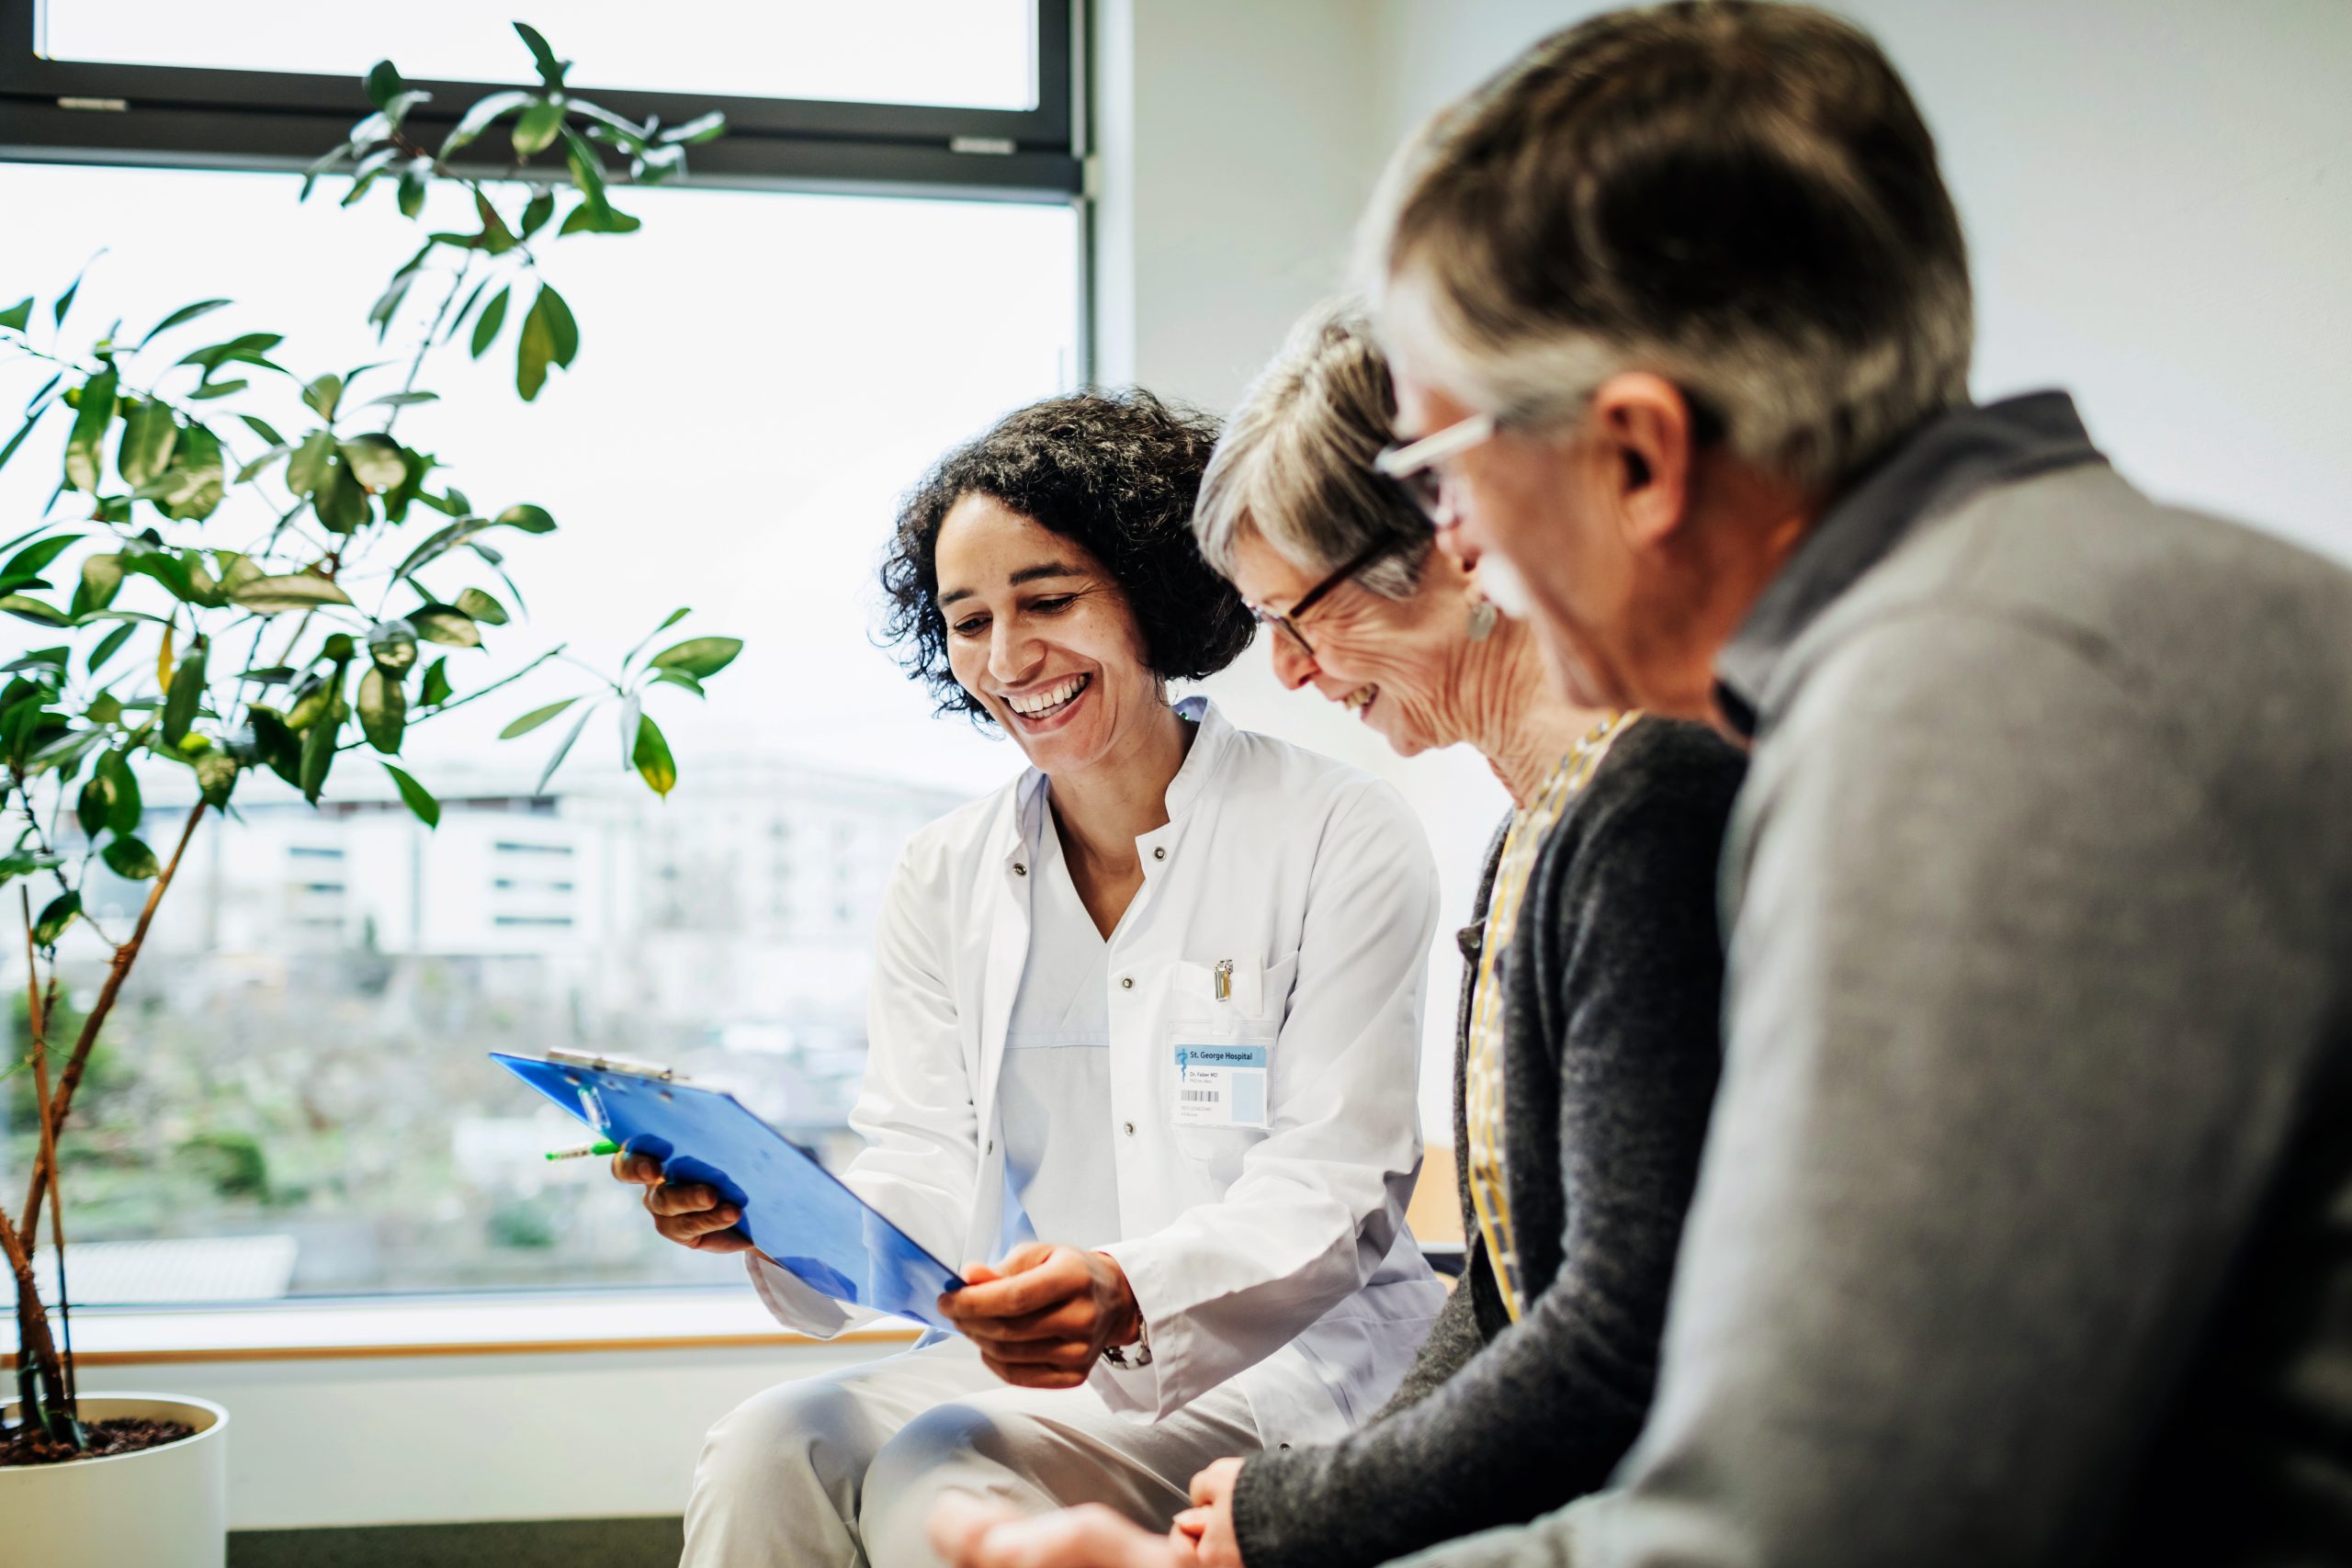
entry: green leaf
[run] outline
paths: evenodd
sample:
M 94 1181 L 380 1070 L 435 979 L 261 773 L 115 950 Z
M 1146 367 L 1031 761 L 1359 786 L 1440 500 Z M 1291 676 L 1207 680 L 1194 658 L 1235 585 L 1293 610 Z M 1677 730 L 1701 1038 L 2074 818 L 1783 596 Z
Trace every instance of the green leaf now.
M 387 762 L 381 764 L 391 776 L 401 799 L 413 814 L 430 829 L 437 829 L 440 813 L 440 804 L 426 788 L 404 771 Z
M 168 467 L 178 435 L 178 426 L 172 410 L 162 402 L 150 400 L 130 403 L 125 415 L 123 433 L 118 452 L 118 468 L 125 483 L 135 489 L 156 478 Z
M 294 450 L 290 446 L 279 445 L 268 448 L 240 468 L 236 477 L 236 483 L 246 484 Z
M 538 302 L 535 302 L 526 316 L 518 337 L 516 383 L 518 394 L 526 402 L 535 400 L 545 384 L 548 364 L 556 353 L 553 330 Z
M 472 619 L 453 607 L 429 604 L 411 612 L 408 618 L 415 626 L 419 637 L 424 640 L 453 647 L 476 648 L 481 646 L 480 633 Z
M 181 308 L 164 318 L 141 339 L 135 348 L 142 349 L 156 337 L 164 333 L 231 303 L 228 299 L 214 299 L 196 302 Z
M 85 263 L 83 272 L 77 274 L 72 284 L 56 300 L 53 307 L 53 324 L 61 328 L 77 295 L 79 288 L 89 264 Z M 94 254 L 92 261 L 96 259 Z
M 0 468 L 4 468 L 28 437 L 36 424 L 47 413 L 47 404 L 28 415 L 17 432 L 4 446 L 0 446 Z
M 256 754 L 281 778 L 290 785 L 300 788 L 302 744 L 282 715 L 267 705 L 251 704 L 245 710 L 254 733 Z
M 579 333 L 576 321 L 567 303 L 557 290 L 543 284 L 535 303 L 535 310 L 546 311 L 553 344 L 553 362 L 560 367 L 568 367 L 576 357 L 579 344 Z
M 650 716 L 639 718 L 637 739 L 632 759 L 638 771 L 657 795 L 665 797 L 674 786 L 677 779 L 675 763 L 662 732 Z
M 696 678 L 682 670 L 666 668 L 653 676 L 654 682 L 673 684 L 686 690 L 698 697 L 706 696 L 705 689 Z
M 80 541 L 81 536 L 67 534 L 42 540 L 21 550 L 0 567 L 0 577 L 36 576 L 66 550 Z
M 23 332 L 28 324 L 35 299 L 33 296 L 28 296 L 14 306 L 0 311 L 0 327 Z
M 212 750 L 198 758 L 193 765 L 201 797 L 207 805 L 217 807 L 226 805 L 234 789 L 241 768 L 239 761 L 225 750 Z
M 545 509 L 531 503 L 519 503 L 503 510 L 494 521 L 497 525 L 514 527 L 525 532 L 537 535 L 550 533 L 556 530 L 556 523 Z
M 225 492 L 225 463 L 220 443 L 207 426 L 193 423 L 180 432 L 170 468 L 153 483 L 140 488 L 140 495 L 153 502 L 167 516 L 179 521 L 201 521 L 218 508 Z
M 478 186 L 475 195 L 475 205 L 483 228 L 475 243 L 492 255 L 499 255 L 514 249 L 517 242 L 500 213 Z
M 700 681 L 707 679 L 722 670 L 739 655 L 743 646 L 741 639 L 719 637 L 707 637 L 689 639 L 677 644 L 654 656 L 649 667 L 657 670 L 680 670 Z
M 243 608 L 266 615 L 295 611 L 310 611 L 324 605 L 351 605 L 353 602 L 338 585 L 325 578 L 306 572 L 257 578 L 232 588 L 229 600 Z
M 365 91 L 379 110 L 387 110 L 394 98 L 403 91 L 404 85 L 400 73 L 390 60 L 382 60 L 373 65 L 364 78 Z
M 121 557 L 119 553 L 107 552 L 85 557 L 80 567 L 80 585 L 74 602 L 74 613 L 77 617 L 91 611 L 107 608 L 118 594 L 124 573 Z M 120 638 L 128 636 L 131 628 L 126 625 L 109 635 L 119 648 Z M 92 669 L 104 659 L 95 654 Z
M 544 794 L 554 775 L 579 739 L 598 705 L 592 704 L 583 709 L 571 728 L 549 758 L 535 787 L 534 793 Z
M 333 422 L 344 389 L 344 378 L 331 373 L 320 377 L 306 387 L 301 400 L 324 420 Z
M 724 134 L 727 129 L 725 115 L 717 111 L 712 111 L 660 132 L 658 140 L 666 144 L 697 145 L 704 144 Z
M 559 231 L 560 237 L 586 232 L 628 233 L 641 229 L 641 220 L 609 206 L 597 207 L 584 201 L 570 211 Z
M 369 433 L 341 445 L 339 450 L 346 469 L 365 487 L 379 493 L 397 489 L 408 477 L 408 465 L 404 449 L 390 436 Z
M 101 446 L 115 415 L 119 378 L 111 364 L 80 389 L 75 423 L 69 436 L 64 463 L 64 474 L 69 487 L 94 494 L 99 488 L 102 473 Z
M 518 234 L 522 239 L 528 240 L 543 228 L 551 217 L 554 209 L 554 197 L 551 191 L 542 188 L 537 191 L 526 205 Z
M 337 670 L 334 687 L 329 690 L 327 704 L 320 717 L 303 734 L 299 763 L 298 786 L 308 799 L 315 806 L 334 760 L 341 727 L 347 712 L 340 692 L 341 670 Z
M 511 24 L 530 51 L 544 83 L 551 89 L 561 85 L 563 74 L 568 63 L 557 60 L 543 36 L 537 29 L 523 22 L 516 21 Z
M 86 667 L 92 673 L 104 665 L 117 653 L 137 629 L 135 624 L 124 623 L 107 634 L 91 653 Z
M 594 147 L 567 126 L 560 133 L 566 149 L 568 165 L 573 183 L 598 223 L 603 223 L 610 214 L 603 166 Z
M 152 850 L 137 837 L 116 836 L 100 851 L 103 862 L 117 876 L 132 881 L 151 880 L 160 874 L 161 865 Z
M 358 711 L 362 731 L 368 743 L 380 752 L 393 754 L 399 751 L 406 720 L 406 694 L 397 678 L 388 675 L 380 666 L 371 666 L 362 677 L 358 697 Z
M 475 141 L 496 119 L 533 101 L 537 95 L 519 90 L 507 90 L 486 96 L 470 106 L 441 146 L 440 154 L 445 161 L 455 152 Z
M 170 681 L 162 723 L 161 735 L 165 745 L 176 747 L 187 735 L 205 694 L 205 674 L 208 653 L 206 640 L 200 637 L 196 638 L 188 653 L 182 658 Z
M 455 601 L 455 607 L 476 622 L 497 626 L 508 625 L 509 616 L 502 604 L 491 595 L 478 589 L 469 588 L 461 591 Z
M 71 625 L 70 617 L 48 604 L 21 594 L 11 593 L 0 597 L 0 611 L 45 626 L 62 627 Z
M 331 480 L 337 457 L 337 444 L 328 431 L 318 430 L 307 436 L 295 450 L 288 463 L 286 477 L 288 487 L 297 497 L 307 497 L 314 494 Z
M 402 677 L 413 664 L 417 651 L 415 626 L 404 619 L 393 618 L 379 622 L 371 628 L 368 639 L 371 660 L 377 667 L 397 678 Z
M 516 158 L 526 160 L 552 145 L 563 125 L 566 111 L 560 97 L 549 96 L 535 101 L 518 118 L 511 134 Z
M 34 925 L 32 935 L 35 945 L 44 950 L 52 947 L 81 911 L 81 900 L 78 892 L 67 891 L 50 902 L 40 912 Z
M 418 703 L 419 707 L 437 707 L 447 703 L 452 694 L 453 689 L 447 674 L 447 656 L 443 656 L 436 659 L 427 669 L 421 683 Z
M 291 445 L 267 422 L 253 415 L 241 413 L 237 416 L 264 442 L 272 446 L 288 446 Z
M 420 405 L 438 400 L 438 394 L 431 391 L 414 390 L 391 393 L 372 400 L 365 406 L 402 408 Z
M 402 215 L 413 220 L 421 214 L 426 199 L 428 177 L 432 165 L 428 159 L 415 157 L 401 170 L 397 186 L 396 203 Z M 406 280 L 401 285 L 403 297 L 406 291 Z M 384 325 L 388 326 L 390 311 L 388 310 Z
M 581 700 L 575 695 L 530 711 L 508 724 L 500 733 L 498 739 L 503 740 L 520 737 L 542 726 Z
M 484 309 L 475 326 L 470 342 L 470 355 L 478 360 L 499 334 L 508 305 L 510 293 L 509 288 L 502 288 Z
M 83 787 L 76 800 L 76 817 L 85 835 L 93 840 L 104 829 L 112 806 L 112 790 L 103 776 L 94 776 Z
M 107 781 L 109 790 L 108 808 L 105 825 L 119 835 L 136 832 L 143 813 L 143 803 L 138 781 L 125 750 L 111 750 L 100 758 L 96 770 L 96 775 Z
M 329 481 L 312 499 L 313 509 L 322 525 L 335 534 L 346 536 L 356 533 L 369 521 L 369 494 L 346 465 L 337 464 Z

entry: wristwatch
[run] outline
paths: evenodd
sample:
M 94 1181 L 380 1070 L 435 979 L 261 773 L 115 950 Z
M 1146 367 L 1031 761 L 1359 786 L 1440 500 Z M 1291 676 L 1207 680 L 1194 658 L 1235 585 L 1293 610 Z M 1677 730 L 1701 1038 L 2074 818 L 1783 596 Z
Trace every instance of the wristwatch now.
M 1104 1361 L 1114 1368 L 1124 1371 L 1140 1370 L 1152 1364 L 1153 1358 L 1148 1340 L 1148 1324 L 1140 1324 L 1138 1339 L 1133 1347 L 1109 1346 L 1102 1353 Z

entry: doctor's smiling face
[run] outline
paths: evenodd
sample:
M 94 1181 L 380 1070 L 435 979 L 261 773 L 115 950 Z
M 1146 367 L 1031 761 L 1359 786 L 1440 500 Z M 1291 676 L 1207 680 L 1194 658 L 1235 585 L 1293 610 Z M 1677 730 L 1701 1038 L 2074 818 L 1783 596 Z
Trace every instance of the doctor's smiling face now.
M 1091 552 L 988 494 L 973 491 L 957 498 L 941 525 L 935 547 L 938 610 L 945 625 L 948 662 L 957 684 L 1020 745 L 1031 763 L 1048 775 L 1074 775 L 1117 755 L 1128 727 L 1166 708 L 1162 680 L 1148 667 L 1143 636 L 1125 595 Z

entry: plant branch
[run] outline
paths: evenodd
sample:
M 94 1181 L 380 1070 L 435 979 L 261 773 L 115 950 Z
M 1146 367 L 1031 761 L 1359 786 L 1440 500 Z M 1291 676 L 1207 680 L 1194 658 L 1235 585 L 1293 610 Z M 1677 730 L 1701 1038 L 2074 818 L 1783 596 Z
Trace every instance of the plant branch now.
M 52 1138 L 62 1127 L 99 1032 L 144 942 L 160 904 L 173 880 L 196 829 L 208 807 L 200 799 L 193 805 L 169 861 L 158 874 L 129 941 L 116 950 L 99 994 L 81 1030 L 73 1054 L 57 1086 L 53 1106 L 44 1108 L 47 1137 Z M 29 1249 L 38 1233 L 40 1203 L 52 1179 L 52 1161 L 37 1159 L 19 1235 L 23 1247 Z
M 53 1122 L 49 1113 L 51 1094 L 46 1029 L 49 1013 L 43 1003 L 28 890 L 20 887 L 28 966 L 28 1014 L 36 1102 L 40 1127 L 39 1157 L 54 1170 L 57 1166 Z M 49 1191 L 52 1243 L 58 1269 L 58 1308 L 67 1353 L 62 1366 L 65 1397 L 70 1410 L 75 1396 L 76 1375 L 71 1358 L 70 1306 L 65 1285 L 65 1235 L 62 1224 L 62 1181 L 52 1179 Z M 55 957 L 52 951 L 52 990 Z

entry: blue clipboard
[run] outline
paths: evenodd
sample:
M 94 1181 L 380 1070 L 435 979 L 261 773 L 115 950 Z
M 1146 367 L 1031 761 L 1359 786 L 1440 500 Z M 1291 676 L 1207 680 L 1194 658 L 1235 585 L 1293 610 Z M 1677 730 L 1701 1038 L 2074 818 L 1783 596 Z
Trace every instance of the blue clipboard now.
M 775 1263 L 828 1297 L 955 1331 L 935 1306 L 938 1296 L 962 1289 L 963 1280 L 858 1197 L 811 1156 L 727 1093 L 685 1083 L 663 1068 L 607 1058 L 532 1058 L 492 1052 L 492 1059 L 623 1149 L 661 1159 L 665 1180 L 709 1184 L 742 1211 L 738 1226 Z

